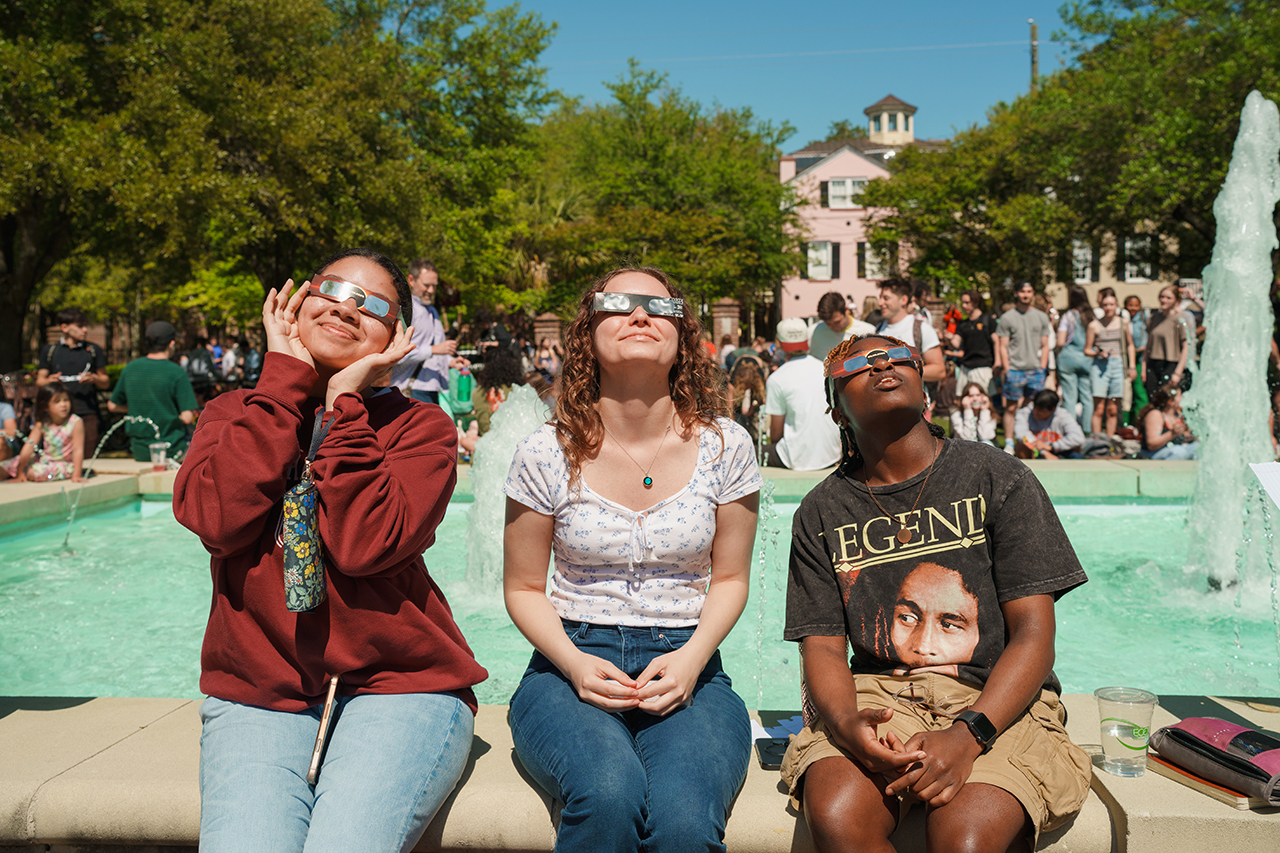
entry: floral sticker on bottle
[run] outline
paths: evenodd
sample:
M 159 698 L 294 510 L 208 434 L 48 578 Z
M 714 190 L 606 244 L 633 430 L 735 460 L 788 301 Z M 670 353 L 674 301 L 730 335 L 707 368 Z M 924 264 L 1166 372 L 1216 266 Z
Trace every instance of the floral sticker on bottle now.
M 282 539 L 286 608 L 292 612 L 306 612 L 314 610 L 325 600 L 327 593 L 325 573 L 317 516 L 318 493 L 311 475 L 311 466 L 320 445 L 336 417 L 332 417 L 325 424 L 322 411 L 317 414 L 310 451 L 306 460 L 302 480 L 284 494 L 282 509 Z

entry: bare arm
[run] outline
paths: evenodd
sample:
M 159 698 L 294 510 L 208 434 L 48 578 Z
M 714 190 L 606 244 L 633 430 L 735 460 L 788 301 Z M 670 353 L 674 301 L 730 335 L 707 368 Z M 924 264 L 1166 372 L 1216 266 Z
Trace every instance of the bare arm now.
M 925 351 L 923 355 L 924 364 L 922 376 L 924 382 L 938 382 L 945 378 L 945 364 L 941 348 L 936 346 Z
M 1179 348 L 1179 355 L 1176 366 L 1171 377 L 1174 384 L 1179 384 L 1187 363 L 1190 345 L 1189 336 L 1189 323 L 1183 323 L 1181 319 L 1174 317 L 1175 321 L 1180 329 L 1181 345 Z
M 128 405 L 117 403 L 113 401 L 108 401 L 108 411 L 112 413 L 124 414 L 128 414 Z
M 1008 343 L 1006 337 L 999 335 L 993 335 L 993 339 L 995 344 L 995 362 L 993 368 L 994 372 L 1000 372 L 1006 369 L 1008 365 Z
M 1122 324 L 1125 346 L 1125 351 L 1127 355 L 1127 370 L 1133 373 L 1136 369 L 1136 352 L 1132 335 L 1130 324 L 1126 322 Z
M 1164 417 L 1161 411 L 1152 408 L 1143 419 L 1143 426 L 1146 448 L 1150 451 L 1155 451 L 1164 448 L 1174 437 L 1174 432 L 1164 430 Z
M 545 592 L 554 526 L 554 519 L 508 497 L 504 535 L 504 564 L 503 587 L 505 604 L 514 624 L 536 649 L 544 655 L 574 686 L 581 700 L 608 712 L 635 709 L 639 704 L 637 683 L 609 662 L 579 650 L 566 635 L 561 622 Z
M 1040 340 L 1039 359 L 1039 365 L 1041 369 L 1047 369 L 1050 355 L 1049 335 L 1043 335 Z
M 191 425 L 195 422 L 196 410 L 188 410 L 179 413 L 179 418 L 181 422 L 187 425 Z
M 1084 348 L 1084 354 L 1089 357 L 1094 358 L 1099 357 L 1100 353 L 1094 347 L 1097 332 L 1100 326 L 1096 321 L 1091 321 L 1087 326 L 1085 347 Z
M 73 482 L 79 482 L 83 480 L 83 465 L 85 449 L 85 442 L 84 425 L 82 419 L 77 419 L 72 429 L 72 442 Z
M 803 667 L 805 682 L 816 710 L 828 728 L 833 742 L 850 753 L 868 770 L 874 773 L 895 773 L 922 759 L 926 755 L 921 751 L 900 752 L 881 742 L 876 727 L 890 720 L 894 712 L 890 709 L 859 710 L 855 682 L 846 658 L 845 636 L 809 636 L 804 639 Z
M 53 381 L 61 381 L 62 377 L 61 373 L 51 373 L 48 369 L 42 368 L 38 370 L 35 381 L 36 387 L 43 387 Z
M 1038 697 L 1054 661 L 1055 618 L 1053 597 L 1046 594 L 1012 600 L 1001 605 L 1009 638 L 972 710 L 983 713 L 999 732 L 1003 732 Z M 946 730 L 917 734 L 904 745 L 908 751 L 923 750 L 929 757 L 919 766 L 890 783 L 887 793 L 894 794 L 909 790 L 933 807 L 944 805 L 952 799 L 969 778 L 974 760 L 983 750 L 964 723 L 958 722 Z
M 712 545 L 711 578 L 697 626 L 689 642 L 676 651 L 656 657 L 636 679 L 639 689 L 640 709 L 656 715 L 665 715 L 687 703 L 691 697 L 699 675 L 742 613 L 748 597 L 752 550 L 758 514 L 759 493 L 754 492 L 735 501 L 721 505 L 716 510 L 716 532 Z
M 771 415 L 769 425 L 769 438 L 771 442 L 776 444 L 783 437 L 785 428 L 785 415 Z

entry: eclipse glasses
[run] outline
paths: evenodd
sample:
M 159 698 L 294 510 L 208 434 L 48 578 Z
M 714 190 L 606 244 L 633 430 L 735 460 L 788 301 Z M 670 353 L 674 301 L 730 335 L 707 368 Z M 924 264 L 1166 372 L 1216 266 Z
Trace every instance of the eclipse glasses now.
M 873 349 L 850 357 L 839 364 L 833 364 L 830 369 L 829 377 L 833 379 L 853 376 L 870 369 L 876 361 L 887 360 L 892 364 L 910 364 L 922 373 L 922 367 L 912 349 L 906 346 L 896 346 L 886 349 Z
M 329 275 L 322 275 L 312 279 L 308 291 L 340 303 L 352 298 L 360 311 L 393 327 L 400 307 L 398 302 L 389 302 L 381 297 L 369 293 L 359 286 Z
M 637 307 L 643 307 L 647 314 L 671 317 L 684 317 L 684 299 L 667 296 L 655 296 L 615 292 L 596 292 L 593 298 L 593 311 L 597 313 L 616 313 L 629 314 Z

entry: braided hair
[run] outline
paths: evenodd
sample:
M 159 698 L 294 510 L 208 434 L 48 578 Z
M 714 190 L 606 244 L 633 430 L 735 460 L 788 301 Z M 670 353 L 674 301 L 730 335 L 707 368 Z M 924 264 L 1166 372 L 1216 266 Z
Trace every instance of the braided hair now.
M 909 346 L 906 342 L 888 335 L 874 333 L 853 337 L 838 344 L 828 354 L 824 362 L 825 390 L 829 411 L 838 411 L 839 402 L 838 379 L 830 376 L 833 365 L 840 364 L 851 355 L 854 344 L 866 339 L 875 338 L 889 342 L 893 346 Z M 850 476 L 863 465 L 863 458 L 857 445 L 852 426 L 847 423 L 839 424 L 841 443 L 841 457 L 838 470 L 846 476 Z M 926 421 L 930 434 L 938 438 L 945 438 L 945 430 L 936 424 Z M 923 365 L 921 361 L 916 361 L 917 370 L 922 373 Z

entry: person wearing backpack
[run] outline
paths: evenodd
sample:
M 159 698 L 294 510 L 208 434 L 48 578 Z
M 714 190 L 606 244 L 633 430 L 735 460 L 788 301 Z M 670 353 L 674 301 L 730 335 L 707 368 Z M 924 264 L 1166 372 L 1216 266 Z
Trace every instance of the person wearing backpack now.
M 1079 423 L 1084 432 L 1088 433 L 1092 408 L 1092 388 L 1089 370 L 1090 360 L 1084 353 L 1088 325 L 1093 316 L 1087 292 L 1082 286 L 1074 285 L 1068 290 L 1068 309 L 1062 315 L 1057 332 L 1057 367 L 1059 388 L 1061 393 L 1061 404 Z
M 877 334 L 900 338 L 916 348 L 923 358 L 923 378 L 926 383 L 941 382 L 945 376 L 945 365 L 939 338 L 936 331 L 925 315 L 911 311 L 915 289 L 911 281 L 903 279 L 888 279 L 881 283 L 880 295 L 878 303 L 882 318 L 876 330 Z

